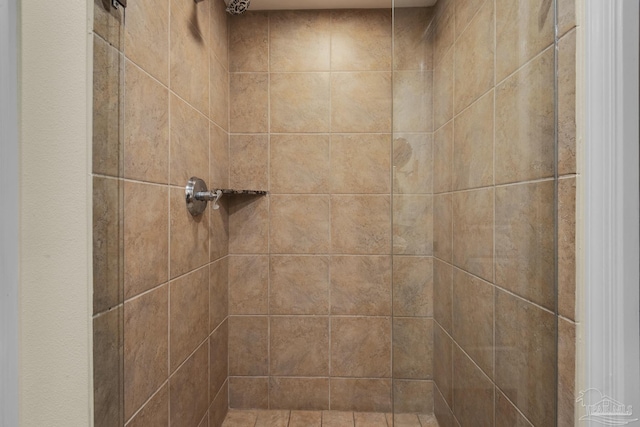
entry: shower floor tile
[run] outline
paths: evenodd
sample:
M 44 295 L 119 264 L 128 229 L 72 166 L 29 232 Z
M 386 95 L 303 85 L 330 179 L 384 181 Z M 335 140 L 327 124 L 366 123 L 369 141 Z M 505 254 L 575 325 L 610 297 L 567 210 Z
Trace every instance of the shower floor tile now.
M 434 415 L 430 414 L 395 414 L 395 426 L 394 426 L 392 414 L 333 411 L 298 411 L 268 410 L 238 410 L 230 409 L 222 427 L 440 427 L 439 426 Z

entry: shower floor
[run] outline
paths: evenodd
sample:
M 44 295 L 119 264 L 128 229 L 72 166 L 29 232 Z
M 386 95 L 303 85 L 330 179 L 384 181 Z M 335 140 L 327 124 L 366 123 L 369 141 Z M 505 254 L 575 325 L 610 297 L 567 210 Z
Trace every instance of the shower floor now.
M 236 410 L 230 409 L 222 426 L 223 427 L 439 427 L 434 414 L 396 414 L 394 418 L 391 413 L 375 413 L 327 411 L 245 410 Z M 395 417 L 395 426 L 392 421 Z

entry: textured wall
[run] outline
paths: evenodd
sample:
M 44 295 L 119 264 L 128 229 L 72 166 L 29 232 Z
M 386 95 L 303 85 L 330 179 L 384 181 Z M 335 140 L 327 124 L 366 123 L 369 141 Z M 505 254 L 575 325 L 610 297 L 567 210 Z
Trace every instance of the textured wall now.
M 251 13 L 230 20 L 230 186 L 270 190 L 270 197 L 237 199 L 230 207 L 229 309 L 230 313 L 230 405 L 236 408 L 324 409 L 368 411 L 391 411 L 392 386 L 396 386 L 397 409 L 406 412 L 430 412 L 432 408 L 432 303 L 431 88 L 431 53 L 423 41 L 430 14 L 425 8 L 405 12 L 398 25 L 396 57 L 393 53 L 391 10 L 314 11 Z M 392 311 L 397 318 L 392 328 Z
M 434 341 L 435 411 L 442 426 L 452 426 L 454 416 L 460 425 L 552 425 L 555 421 L 555 405 L 558 398 L 558 425 L 573 425 L 573 397 L 575 320 L 575 15 L 573 1 L 559 0 L 558 115 L 558 217 L 554 209 L 555 129 L 554 112 L 554 13 L 552 2 L 492 0 L 470 2 L 441 0 L 437 6 L 434 34 L 434 279 L 435 313 Z M 558 320 L 554 314 L 556 308 L 554 246 L 554 225 L 558 221 Z M 556 319 L 558 323 L 559 344 L 556 348 Z M 558 381 L 556 385 L 556 359 L 558 363 Z
M 94 196 L 94 389 L 96 425 L 199 425 L 220 425 L 227 409 L 227 310 L 228 216 L 226 204 L 219 210 L 209 209 L 197 219 L 188 214 L 184 201 L 184 186 L 189 176 L 200 176 L 211 187 L 228 187 L 228 77 L 227 20 L 223 1 L 191 2 L 145 0 L 128 2 L 125 26 L 123 11 L 109 8 L 109 2 L 96 0 L 94 22 L 94 131 L 93 148 Z

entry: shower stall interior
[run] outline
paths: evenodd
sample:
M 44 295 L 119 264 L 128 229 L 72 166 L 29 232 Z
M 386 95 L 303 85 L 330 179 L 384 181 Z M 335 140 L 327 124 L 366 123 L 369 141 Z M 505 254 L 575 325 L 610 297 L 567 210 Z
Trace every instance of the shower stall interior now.
M 392 0 L 366 8 L 361 1 L 330 9 L 291 10 L 286 2 L 202 0 L 131 0 L 115 8 L 111 0 L 94 0 L 93 200 L 94 244 L 94 401 L 96 426 L 221 426 L 229 410 L 381 412 L 389 425 L 487 426 L 573 426 L 575 348 L 575 190 L 576 183 L 575 94 L 576 17 L 571 0 L 438 0 L 437 4 Z M 188 207 L 184 187 L 196 176 L 213 191 L 197 197 L 215 200 L 196 213 L 193 205 L 199 190 L 192 185 Z

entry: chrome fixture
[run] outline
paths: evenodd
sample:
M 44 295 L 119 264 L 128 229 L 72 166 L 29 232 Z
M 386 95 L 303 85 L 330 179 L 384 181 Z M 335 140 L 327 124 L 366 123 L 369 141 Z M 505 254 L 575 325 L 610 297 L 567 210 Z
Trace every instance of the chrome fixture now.
M 192 216 L 199 216 L 204 212 L 209 201 L 213 202 L 213 209 L 219 209 L 218 201 L 219 201 L 223 194 L 236 195 L 265 195 L 269 192 L 262 190 L 244 190 L 222 189 L 208 190 L 205 182 L 201 179 L 197 177 L 193 177 L 189 179 L 185 188 L 185 198 L 188 210 Z

